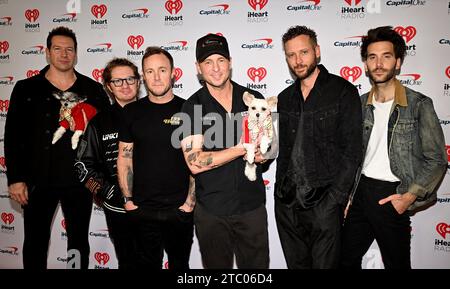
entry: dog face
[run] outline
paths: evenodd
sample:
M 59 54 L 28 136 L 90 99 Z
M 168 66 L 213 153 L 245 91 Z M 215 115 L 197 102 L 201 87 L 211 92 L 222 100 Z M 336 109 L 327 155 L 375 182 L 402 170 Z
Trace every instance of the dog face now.
M 244 92 L 243 99 L 244 103 L 248 106 L 249 119 L 254 119 L 260 122 L 267 118 L 270 114 L 272 109 L 276 106 L 277 102 L 277 97 L 275 96 L 271 97 L 267 99 L 260 99 L 256 98 L 251 94 L 247 92 Z
M 73 92 L 66 91 L 64 92 L 54 92 L 53 95 L 56 99 L 60 100 L 61 104 L 61 106 L 68 109 L 72 108 L 79 103 L 84 102 L 86 99 Z

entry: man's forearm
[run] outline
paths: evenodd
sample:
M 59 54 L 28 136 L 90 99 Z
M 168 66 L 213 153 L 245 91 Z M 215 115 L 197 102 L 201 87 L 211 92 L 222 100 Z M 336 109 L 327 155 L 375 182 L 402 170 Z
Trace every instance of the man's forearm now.
M 122 194 L 126 197 L 131 197 L 133 189 L 133 165 L 132 161 L 133 155 L 133 145 L 124 144 L 120 143 L 119 148 L 119 153 L 117 161 L 118 180 L 119 184 Z

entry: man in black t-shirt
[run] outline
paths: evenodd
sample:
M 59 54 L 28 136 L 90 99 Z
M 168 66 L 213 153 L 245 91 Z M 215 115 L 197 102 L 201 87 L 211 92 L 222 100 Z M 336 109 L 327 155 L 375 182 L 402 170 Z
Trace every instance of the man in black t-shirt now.
M 131 219 L 136 220 L 138 245 L 138 265 L 143 268 L 162 269 L 163 249 L 168 253 L 169 269 L 182 270 L 189 268 L 189 262 L 190 252 L 193 240 L 193 222 L 192 211 L 195 203 L 194 184 L 183 158 L 179 143 L 172 143 L 172 133 L 179 125 L 179 120 L 173 116 L 181 111 L 184 100 L 173 94 L 172 87 L 174 76 L 173 58 L 168 52 L 157 47 L 148 47 L 142 59 L 143 78 L 149 95 L 125 106 L 123 113 L 123 120 L 119 132 L 119 153 L 117 164 L 119 182 L 124 198 L 124 206 Z
M 189 134 L 183 137 L 182 147 L 186 162 L 195 176 L 197 204 L 194 213 L 195 225 L 204 267 L 208 269 L 233 269 L 233 260 L 236 255 L 237 268 L 258 269 L 267 269 L 269 264 L 269 256 L 267 222 L 267 215 L 265 207 L 265 187 L 263 182 L 261 165 L 257 166 L 255 181 L 250 181 L 244 174 L 245 162 L 243 158 L 245 151 L 236 128 L 241 126 L 242 116 L 248 109 L 242 99 L 245 90 L 259 98 L 264 98 L 260 93 L 245 88 L 231 81 L 231 60 L 226 39 L 220 35 L 208 34 L 198 40 L 196 49 L 197 71 L 206 84 L 190 97 L 183 106 L 183 112 L 189 116 L 191 123 L 186 126 L 192 128 Z M 254 161 L 259 164 L 264 159 L 258 153 Z

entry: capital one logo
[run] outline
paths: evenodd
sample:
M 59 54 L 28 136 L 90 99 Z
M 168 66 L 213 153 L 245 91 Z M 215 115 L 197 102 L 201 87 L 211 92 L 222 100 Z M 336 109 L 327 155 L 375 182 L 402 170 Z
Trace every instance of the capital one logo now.
M 171 14 L 176 14 L 182 9 L 183 5 L 182 1 L 180 0 L 169 0 L 165 2 L 165 9 Z
M 267 74 L 267 70 L 263 67 L 255 68 L 256 67 L 251 67 L 247 70 L 247 74 L 252 81 L 255 82 L 257 78 L 259 83 L 260 82 L 264 79 Z
M 0 53 L 6 53 L 9 47 L 9 42 L 7 41 L 0 41 Z
M 262 10 L 264 7 L 268 2 L 268 0 L 248 0 L 248 4 L 252 7 L 252 9 L 256 11 L 257 10 L 257 6 L 259 6 L 259 10 Z
M 102 76 L 103 74 L 104 69 L 93 69 L 92 74 L 93 77 L 97 82 L 101 82 L 103 78 Z
M 29 78 L 39 74 L 41 72 L 38 70 L 28 70 L 26 73 L 26 77 Z
M 34 10 L 28 9 L 25 12 L 25 18 L 30 22 L 34 22 L 38 19 L 39 15 L 40 14 L 38 9 L 32 9 Z
M 417 32 L 415 27 L 411 26 L 404 27 L 400 26 L 398 26 L 394 28 L 394 32 L 395 31 L 401 36 L 405 39 L 406 43 L 407 43 L 414 38 Z
M 174 70 L 175 78 L 175 82 L 176 82 L 182 77 L 183 73 L 182 69 L 179 68 L 175 68 Z
M 12 18 L 13 17 L 6 16 L 1 18 L 0 19 L 5 19 L 7 21 L 6 24 L 9 25 L 11 24 Z
M 347 4 L 351 6 L 353 5 L 352 3 L 353 1 L 355 6 L 360 4 L 361 0 L 344 0 Z
M 444 239 L 446 238 L 446 234 L 450 234 L 450 225 L 449 225 L 445 223 L 440 223 L 436 226 L 436 230 L 440 236 L 441 235 Z
M 3 155 L 1 158 L 0 156 L 0 165 L 5 169 L 6 169 L 5 158 Z
M 446 76 L 449 78 L 450 78 L 450 66 L 448 66 L 445 71 Z
M 95 260 L 101 265 L 106 265 L 108 262 L 110 258 L 109 254 L 105 252 L 96 252 L 94 255 Z
M 340 71 L 340 75 L 345 79 L 349 81 L 350 77 L 352 77 L 352 82 L 355 82 L 362 74 L 362 70 L 361 68 L 357 66 L 352 67 L 344 66 L 346 67 L 342 67 Z
M 1 215 L 1 218 L 4 223 L 8 225 L 11 225 L 9 224 L 13 223 L 14 219 L 14 215 L 11 213 L 7 213 L 3 212 Z
M 127 41 L 129 45 L 132 49 L 139 49 L 142 45 L 144 42 L 144 37 L 141 35 L 133 36 L 135 35 L 130 35 L 127 40 Z
M 93 5 L 91 8 L 91 12 L 97 19 L 101 18 L 106 14 L 107 10 L 107 6 L 103 4 L 99 5 Z
M 9 102 L 11 101 L 7 100 L 0 100 L 0 111 L 3 112 L 7 112 L 9 108 Z

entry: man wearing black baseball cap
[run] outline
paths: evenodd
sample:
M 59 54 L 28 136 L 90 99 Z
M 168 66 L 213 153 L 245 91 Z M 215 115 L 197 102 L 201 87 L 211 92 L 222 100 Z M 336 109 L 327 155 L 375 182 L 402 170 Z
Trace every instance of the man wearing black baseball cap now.
M 187 113 L 192 121 L 190 134 L 183 136 L 182 147 L 186 162 L 196 180 L 196 191 L 197 203 L 194 213 L 194 220 L 204 267 L 208 269 L 232 269 L 235 255 L 237 268 L 266 269 L 269 265 L 269 254 L 267 224 L 267 215 L 265 205 L 265 187 L 263 182 L 261 166 L 257 166 L 257 179 L 250 182 L 244 174 L 245 162 L 243 158 L 246 152 L 240 140 L 240 136 L 234 128 L 240 127 L 239 118 L 247 109 L 242 97 L 245 90 L 259 98 L 264 98 L 261 94 L 231 81 L 231 60 L 227 40 L 221 35 L 209 34 L 198 39 L 196 48 L 197 72 L 205 84 L 184 103 L 183 112 Z M 214 138 L 210 137 L 210 133 L 205 133 L 212 124 L 222 123 L 222 131 L 215 128 Z M 258 156 L 254 162 L 262 162 L 262 157 Z M 203 125 L 194 125 L 199 118 Z M 208 118 L 215 121 L 206 121 Z

